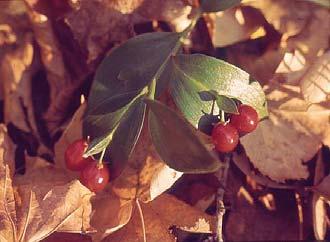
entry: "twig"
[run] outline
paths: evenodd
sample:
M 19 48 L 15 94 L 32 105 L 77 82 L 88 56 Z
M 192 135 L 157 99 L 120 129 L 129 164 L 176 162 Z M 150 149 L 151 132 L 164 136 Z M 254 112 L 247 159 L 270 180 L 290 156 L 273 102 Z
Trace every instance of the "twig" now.
M 143 233 L 143 241 L 146 242 L 147 242 L 146 235 L 146 231 L 145 227 L 144 218 L 141 206 L 137 197 L 136 202 L 139 213 L 141 221 Z
M 216 215 L 217 219 L 216 236 L 216 241 L 220 242 L 224 241 L 223 238 L 223 217 L 225 213 L 225 207 L 223 201 L 224 194 L 225 192 L 224 188 L 225 188 L 229 169 L 231 156 L 229 155 L 225 155 L 224 160 L 224 166 L 217 171 L 216 175 L 221 184 L 219 188 L 217 190 L 216 199 L 217 211 Z
M 302 235 L 304 235 L 303 231 L 304 233 L 304 224 L 303 211 L 302 202 L 300 194 L 296 192 L 295 195 L 298 212 L 299 224 L 299 240 L 303 240 L 304 236 Z

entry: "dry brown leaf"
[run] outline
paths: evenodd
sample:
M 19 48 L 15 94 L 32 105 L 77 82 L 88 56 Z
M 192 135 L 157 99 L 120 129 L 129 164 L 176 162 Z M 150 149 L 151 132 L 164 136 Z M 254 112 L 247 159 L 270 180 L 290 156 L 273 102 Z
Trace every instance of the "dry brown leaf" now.
M 308 65 L 306 64 L 306 60 L 305 58 L 300 51 L 296 50 L 292 51 L 294 52 L 286 52 L 283 57 L 283 59 L 277 68 L 275 73 L 276 73 L 273 78 L 274 80 L 272 81 L 285 82 L 286 84 L 297 85 L 302 77 L 306 71 Z
M 178 31 L 176 32 L 182 31 L 192 22 L 188 17 L 191 11 L 191 7 L 187 3 L 187 1 L 177 0 L 169 0 L 165 1 L 161 0 L 146 0 L 148 1 L 143 1 L 141 5 L 136 10 L 132 18 L 135 19 L 134 23 L 147 20 L 153 20 L 164 21 L 169 23 L 173 29 L 173 31 Z M 139 20 L 138 17 L 144 18 L 144 20 Z
M 93 227 L 98 231 L 94 234 L 92 236 L 95 241 L 100 241 L 101 239 L 114 232 L 126 225 L 129 221 L 131 217 L 134 204 L 132 200 L 127 200 L 121 199 L 117 196 L 109 189 L 104 192 L 94 197 L 91 202 L 92 202 L 93 211 L 91 215 L 91 223 Z
M 79 44 L 84 49 L 88 50 L 88 55 L 87 62 L 89 63 L 96 59 L 104 50 L 108 48 L 109 43 L 126 41 L 130 37 L 132 37 L 132 30 L 131 21 L 128 13 L 131 13 L 138 5 L 142 1 L 112 1 L 81 0 L 79 10 L 71 12 L 67 17 L 66 20 Z M 123 12 L 119 12 L 121 8 Z M 117 6 L 117 8 L 112 6 L 113 5 Z
M 239 154 L 235 153 L 233 155 L 233 160 L 236 166 L 247 176 L 251 178 L 256 182 L 267 187 L 283 189 L 290 189 L 294 188 L 291 186 L 277 183 L 265 176 L 263 176 L 254 172 L 250 166 L 250 163 L 247 157 L 243 154 L 237 155 Z
M 12 181 L 11 177 L 13 176 L 15 168 L 14 161 L 14 145 L 7 134 L 7 130 L 5 126 L 1 124 L 0 127 L 0 241 L 14 241 L 16 238 L 16 229 L 15 225 L 16 221 L 16 209 L 14 197 L 14 191 L 12 187 Z
M 17 237 L 16 224 L 16 209 L 14 197 L 14 191 L 12 185 L 11 173 L 11 169 L 14 169 L 13 164 L 13 160 L 12 151 L 6 149 L 9 144 L 10 146 L 10 141 L 6 133 L 5 126 L 1 125 L 0 128 L 0 223 L 0 241 L 15 241 Z
M 277 181 L 284 181 L 287 179 L 303 179 L 307 178 L 309 174 L 307 168 L 303 163 L 311 159 L 320 148 L 322 143 L 329 145 L 330 133 L 330 126 L 329 121 L 330 109 L 325 105 L 314 104 L 310 107 L 303 99 L 300 94 L 300 88 L 295 86 L 283 85 L 277 89 L 269 88 L 267 97 L 268 101 L 270 114 L 268 119 L 261 122 L 255 132 L 245 136 L 240 140 L 245 149 L 247 155 L 255 167 L 263 174 Z
M 138 197 L 141 201 L 146 202 L 152 200 L 172 186 L 176 180 L 180 178 L 183 173 L 176 171 L 169 167 L 161 160 L 156 152 L 155 147 L 153 146 L 148 132 L 147 123 L 145 122 L 138 142 L 130 159 L 129 160 L 127 165 L 123 172 L 112 184 L 113 191 L 120 197 L 124 199 L 134 199 Z
M 244 0 L 243 3 L 261 10 L 265 17 L 268 22 L 272 24 L 275 28 L 277 30 L 283 34 L 287 35 L 287 37 L 296 35 L 302 31 L 306 24 L 307 20 L 311 14 L 310 8 L 312 4 L 307 3 L 302 1 L 296 1 L 276 0 L 266 0 L 260 1 L 248 0 Z
M 172 196 L 167 194 L 163 194 L 151 202 L 146 204 L 141 204 L 146 228 L 146 233 L 147 241 L 157 241 L 170 242 L 175 241 L 174 236 L 169 231 L 170 227 L 175 226 L 192 232 L 209 233 L 214 230 L 214 219 L 210 216 L 193 207 L 190 206 Z M 119 242 L 119 241 L 136 242 L 144 241 L 143 240 L 141 221 L 137 208 L 135 208 L 131 221 L 123 228 L 107 237 L 104 241 Z
M 7 123 L 11 122 L 20 129 L 30 133 L 32 128 L 36 132 L 36 127 L 34 117 L 31 94 L 31 76 L 33 73 L 33 69 L 31 66 L 33 58 L 34 52 L 32 44 L 33 39 L 31 35 L 27 34 L 24 42 L 17 49 L 7 53 L 5 55 L 1 62 L 0 73 L 1 78 L 4 91 L 4 98 L 5 102 L 4 111 L 5 122 Z M 26 118 L 25 112 L 28 114 Z
M 65 165 L 64 154 L 67 147 L 70 144 L 76 140 L 82 137 L 82 119 L 86 108 L 86 104 L 84 101 L 79 108 L 77 110 L 73 116 L 70 122 L 65 129 L 61 136 L 61 137 L 54 147 L 55 152 L 55 166 L 61 168 L 65 169 Z
M 273 30 L 268 32 L 267 32 L 266 36 L 258 39 L 241 42 L 226 48 L 227 57 L 229 62 L 238 66 L 249 73 L 251 76 L 263 84 L 264 83 L 268 83 L 272 79 L 277 68 L 283 58 L 284 54 L 284 50 L 279 44 L 279 39 L 280 35 Z
M 189 25 L 190 21 L 187 17 L 190 12 L 191 7 L 187 6 L 180 0 L 172 0 L 166 1 L 158 0 L 148 1 L 136 0 L 114 1 L 104 0 L 100 1 L 96 0 L 82 0 L 80 3 L 80 8 L 76 11 L 71 12 L 66 18 L 66 21 L 70 27 L 75 37 L 82 48 L 87 50 L 88 54 L 87 62 L 90 63 L 106 51 L 108 50 L 110 44 L 123 42 L 134 35 L 133 25 L 136 23 L 145 22 L 153 20 L 161 20 L 170 22 L 175 30 L 180 31 L 184 28 Z
M 277 69 L 274 78 L 275 81 L 278 80 L 287 84 L 300 85 L 302 94 L 303 94 L 305 100 L 310 103 L 317 103 L 324 102 L 329 100 L 330 86 L 330 53 L 329 51 L 320 56 L 315 59 L 311 60 L 307 60 L 300 51 L 296 50 L 293 53 L 289 52 L 285 53 L 284 57 Z
M 313 196 L 312 204 L 313 214 L 313 219 L 314 235 L 317 240 L 324 240 L 326 236 L 327 228 L 327 218 L 326 207 L 327 205 L 323 198 L 319 196 Z
M 68 107 L 72 98 L 74 91 L 78 88 L 81 83 L 81 80 L 73 80 L 68 72 L 61 50 L 61 47 L 54 32 L 51 20 L 45 15 L 38 12 L 34 9 L 38 1 L 29 0 L 25 0 L 27 4 L 28 8 L 27 12 L 34 32 L 35 39 L 40 48 L 41 60 L 46 71 L 50 89 L 50 104 L 47 111 L 44 115 L 48 130 L 52 134 L 53 134 L 66 117 Z
M 15 44 L 20 44 L 24 38 L 27 31 L 29 31 L 29 24 L 27 18 L 25 14 L 26 10 L 25 5 L 23 1 L 0 1 L 0 10 L 1 8 L 0 17 L 0 47 L 4 47 Z M 2 53 L 5 48 L 0 50 L 0 57 Z
M 329 47 L 330 29 L 330 14 L 327 9 L 305 1 L 298 1 L 272 0 L 259 1 L 249 0 L 243 1 L 246 5 L 254 7 L 260 10 L 268 22 L 278 31 L 282 34 L 280 46 L 286 54 L 282 57 L 282 61 L 275 63 L 280 65 L 276 71 L 275 80 L 279 80 L 288 84 L 297 84 L 310 65 L 314 62 L 318 55 L 323 52 Z M 246 69 L 253 74 L 254 69 L 250 67 Z M 260 75 L 254 75 L 257 77 L 263 77 Z M 314 34 L 316 29 L 318 34 Z
M 310 66 L 304 75 L 300 83 L 302 93 L 306 101 L 312 103 L 318 103 L 330 100 L 330 51 L 327 51 L 314 62 L 312 66 Z
M 85 216 L 84 213 L 89 215 L 91 207 L 89 200 L 92 193 L 76 180 L 70 180 L 63 170 L 55 168 L 51 165 L 39 167 L 27 171 L 25 175 L 21 176 L 15 176 L 13 182 L 11 181 L 10 168 L 13 162 L 13 154 L 7 154 L 14 151 L 8 148 L 9 141 L 4 126 L 1 126 L 0 139 L 1 144 L 0 149 L 0 174 L 1 172 L 0 181 L 1 185 L 0 190 L 1 203 L 0 204 L 1 223 L 0 230 L 0 237 L 6 239 L 2 241 L 38 241 L 46 237 L 53 232 L 61 228 L 65 228 L 65 231 L 84 231 L 88 232 L 90 228 L 89 221 L 89 216 Z
M 0 164 L 5 164 L 9 166 L 10 174 L 11 178 L 14 174 L 15 168 L 15 162 L 14 164 L 15 158 L 15 150 L 16 146 L 13 143 L 9 137 L 7 133 L 7 129 L 5 125 L 1 124 L 0 125 Z M 1 175 L 0 177 L 1 179 Z
M 324 200 L 319 194 L 315 193 L 314 192 L 312 199 L 312 207 L 313 221 L 313 225 L 314 235 L 317 240 L 324 240 L 326 235 L 327 229 L 327 215 L 326 208 L 327 204 Z M 325 174 L 325 170 L 322 152 L 321 149 L 318 153 L 318 158 L 317 156 L 315 171 L 314 180 L 314 184 L 316 185 L 321 181 Z
M 91 219 L 90 224 L 95 230 L 93 234 L 94 239 L 98 241 L 113 232 L 125 225 L 130 219 L 132 211 L 132 200 L 122 199 L 115 194 L 114 194 L 110 187 L 104 191 L 91 199 L 92 207 L 91 211 L 84 214 L 84 217 L 87 217 Z M 55 166 L 60 168 L 65 169 L 64 153 L 68 145 L 77 139 L 82 138 L 82 120 L 86 107 L 86 103 L 83 103 L 76 112 L 67 127 L 64 131 L 59 141 L 55 145 Z M 79 176 L 76 172 L 67 171 L 68 175 L 72 178 Z M 68 228 L 62 227 L 59 231 L 69 232 Z M 78 231 L 71 231 L 72 232 L 80 232 Z
M 309 4 L 307 8 L 311 15 L 307 20 L 306 24 L 298 35 L 292 37 L 287 40 L 287 49 L 291 50 L 296 49 L 300 51 L 311 64 L 321 51 L 325 51 L 329 48 L 330 28 L 330 12 L 325 8 Z M 303 3 L 303 1 L 295 1 L 294 6 L 293 12 L 292 16 L 295 16 L 297 12 L 296 6 Z M 317 31 L 317 33 L 314 32 Z
M 18 217 L 18 231 L 24 241 L 37 241 L 47 237 L 53 232 L 63 230 L 67 232 L 91 232 L 89 216 L 91 208 L 90 199 L 92 193 L 77 180 L 67 181 L 63 175 L 63 170 L 58 170 L 50 167 L 36 170 L 20 178 L 16 179 L 15 184 L 17 188 L 19 200 L 21 204 L 17 205 Z M 45 181 L 45 176 L 50 178 Z
M 261 37 L 265 35 L 265 30 L 262 25 L 263 21 L 261 14 L 258 14 L 250 8 L 240 7 L 242 8 L 231 8 L 226 11 L 220 12 L 215 14 L 215 28 L 213 38 L 213 43 L 215 47 L 222 47 L 226 46 L 246 40 L 250 39 L 252 34 L 259 32 L 258 37 Z
M 125 225 L 128 221 L 131 215 L 132 209 L 132 203 L 137 198 L 144 202 L 147 202 L 154 199 L 173 185 L 175 181 L 181 177 L 182 173 L 176 171 L 170 168 L 158 158 L 155 149 L 152 145 L 148 134 L 148 130 L 145 125 L 138 143 L 134 151 L 132 156 L 123 172 L 116 180 L 112 181 L 105 192 L 93 198 L 93 214 L 109 214 L 103 219 L 92 219 L 92 227 L 99 231 L 93 237 L 98 239 L 102 238 Z M 72 119 L 59 140 L 55 145 L 55 166 L 61 168 L 65 168 L 64 153 L 68 145 L 77 139 L 82 138 L 82 119 L 86 106 L 84 102 L 74 115 Z M 77 177 L 76 173 L 68 171 L 67 174 L 72 178 Z M 113 205 L 108 207 L 109 203 Z

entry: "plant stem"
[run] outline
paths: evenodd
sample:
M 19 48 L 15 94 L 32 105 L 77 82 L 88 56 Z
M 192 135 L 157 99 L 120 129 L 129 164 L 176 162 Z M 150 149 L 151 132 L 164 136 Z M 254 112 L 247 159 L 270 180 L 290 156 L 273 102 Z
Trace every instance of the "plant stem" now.
M 146 232 L 144 220 L 143 212 L 140 204 L 138 198 L 136 198 L 136 202 L 140 217 L 142 226 L 143 234 L 143 241 L 146 242 L 147 242 L 146 236 Z
M 102 151 L 100 158 L 98 162 L 98 166 L 101 167 L 103 166 L 103 160 L 105 153 L 106 149 L 105 147 Z
M 186 38 L 193 29 L 195 26 L 202 13 L 202 10 L 199 8 L 195 8 L 197 9 L 193 9 L 195 10 L 194 15 L 192 18 L 192 22 L 190 24 L 186 29 L 181 32 L 182 37 L 185 38 Z
M 195 26 L 202 13 L 201 9 L 197 8 L 193 10 L 195 11 L 190 25 L 183 31 L 179 34 L 181 34 L 181 37 L 176 44 L 172 52 L 166 59 L 166 60 L 161 66 L 156 73 L 148 87 L 148 98 L 153 100 L 154 98 L 155 100 L 156 87 L 157 81 L 160 76 L 164 70 L 167 63 L 171 56 L 176 54 L 180 48 L 182 44 L 182 39 L 187 37 L 188 35 L 192 30 Z
M 220 119 L 220 120 L 223 124 L 224 123 L 226 122 L 225 117 L 225 112 L 222 110 L 220 110 L 220 116 L 221 114 Z
M 223 201 L 224 194 L 225 192 L 224 188 L 226 185 L 229 167 L 230 165 L 231 155 L 227 154 L 226 154 L 224 158 L 224 166 L 219 169 L 216 174 L 216 175 L 218 179 L 221 184 L 217 191 L 216 198 L 216 203 L 217 209 L 216 216 L 217 220 L 216 235 L 216 241 L 220 242 L 224 241 L 223 238 L 223 217 L 225 213 L 225 207 Z

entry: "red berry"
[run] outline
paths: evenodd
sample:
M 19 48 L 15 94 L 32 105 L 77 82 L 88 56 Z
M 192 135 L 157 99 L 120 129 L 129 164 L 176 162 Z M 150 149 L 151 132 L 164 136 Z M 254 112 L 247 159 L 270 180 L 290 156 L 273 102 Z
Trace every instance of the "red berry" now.
M 212 139 L 214 144 L 217 151 L 222 152 L 230 152 L 234 150 L 238 143 L 239 137 L 238 133 L 235 127 L 228 123 L 219 123 L 213 128 L 212 133 Z
M 94 192 L 98 192 L 104 189 L 109 181 L 109 172 L 108 168 L 104 165 L 101 165 L 96 162 L 92 162 L 94 163 L 91 163 L 81 171 L 80 178 L 81 183 L 92 191 Z
M 237 129 L 239 133 L 249 133 L 256 129 L 256 128 L 258 124 L 258 115 L 256 111 L 253 107 L 246 105 L 239 105 L 238 110 L 239 114 L 237 115 L 233 114 L 231 117 L 230 123 Z
M 93 157 L 84 158 L 83 155 L 86 150 L 88 146 L 87 142 L 83 139 L 79 139 L 72 143 L 68 146 L 65 152 L 65 162 L 66 166 L 69 170 L 76 171 L 80 171 L 86 167 L 87 165 L 93 161 Z

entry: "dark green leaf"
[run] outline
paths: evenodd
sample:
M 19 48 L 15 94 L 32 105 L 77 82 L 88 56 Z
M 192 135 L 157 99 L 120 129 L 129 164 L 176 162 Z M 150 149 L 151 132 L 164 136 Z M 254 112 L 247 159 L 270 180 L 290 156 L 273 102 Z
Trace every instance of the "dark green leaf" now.
M 149 33 L 138 36 L 129 40 L 120 46 L 114 49 L 103 61 L 97 70 L 89 98 L 88 107 L 87 112 L 104 100 L 115 95 L 119 95 L 123 93 L 139 90 L 143 88 L 150 83 L 160 69 L 163 68 L 169 58 L 178 48 L 181 36 L 177 33 L 170 33 L 160 32 L 158 33 Z
M 99 153 L 110 144 L 112 146 L 114 142 L 110 143 L 115 136 L 116 133 L 121 126 L 131 122 L 135 120 L 135 122 L 140 123 L 144 120 L 142 115 L 142 121 L 140 117 L 134 117 L 132 114 L 135 110 L 143 104 L 142 97 L 143 96 L 139 95 L 128 104 L 114 112 L 110 112 L 105 114 L 91 115 L 93 114 L 87 115 L 84 119 L 83 128 L 88 131 L 88 136 L 93 137 L 85 154 L 86 156 L 93 155 Z M 128 131 L 136 132 L 137 127 L 133 127 Z M 131 117 L 133 120 L 129 120 Z M 125 138 L 127 135 L 125 133 Z M 111 103 L 108 104 L 111 106 Z M 136 141 L 132 141 L 133 143 Z
M 219 109 L 225 112 L 225 113 L 229 113 L 238 114 L 238 110 L 235 101 L 234 101 L 230 98 L 227 97 L 223 95 L 218 95 L 217 98 L 216 102 Z
M 144 96 L 140 96 L 131 102 L 126 110 L 123 114 L 119 123 L 115 127 L 110 134 L 100 136 L 92 141 L 87 151 L 86 150 L 86 155 L 91 155 L 99 153 L 108 146 L 105 153 L 104 159 L 106 162 L 110 162 L 110 168 L 116 168 L 111 170 L 112 174 L 112 179 L 120 175 L 126 164 L 136 144 L 140 134 L 143 124 L 144 117 L 145 113 L 146 105 L 143 101 Z
M 142 125 L 144 109 L 141 105 L 141 97 L 148 92 L 148 86 L 151 81 L 158 78 L 166 65 L 171 55 L 177 51 L 180 45 L 180 34 L 176 33 L 151 33 L 140 35 L 127 41 L 122 45 L 112 51 L 103 61 L 97 70 L 88 101 L 87 110 L 83 122 L 83 132 L 85 137 L 89 136 L 91 141 L 86 155 L 97 154 L 110 144 L 110 151 L 113 145 L 117 150 L 112 152 L 116 158 L 116 152 L 119 152 L 120 147 L 127 146 L 128 149 L 133 149 L 135 142 L 135 138 L 126 140 L 127 136 L 132 134 L 124 133 L 124 139 L 112 140 L 118 137 L 117 133 L 122 133 L 121 127 L 129 126 L 129 131 L 138 135 L 140 127 L 135 127 L 135 124 Z M 127 150 L 128 155 L 132 150 Z M 135 114 L 140 117 L 134 117 Z M 133 126 L 132 121 L 135 121 Z
M 181 117 L 177 113 L 158 101 L 146 100 L 147 103 L 150 109 L 149 116 L 149 128 L 151 137 L 157 151 L 163 160 L 172 168 L 179 171 L 189 173 L 203 173 L 214 172 L 222 165 L 215 155 L 209 152 L 198 137 L 196 131 Z
M 200 118 L 206 113 L 212 115 L 219 113 L 219 109 L 213 105 L 212 101 L 207 102 L 202 100 L 199 93 L 203 91 L 207 91 L 212 90 L 216 91 L 219 95 L 239 100 L 243 103 L 253 106 L 257 110 L 260 119 L 268 115 L 265 100 L 265 95 L 259 83 L 255 81 L 250 82 L 250 77 L 248 73 L 224 61 L 211 57 L 199 54 L 193 55 L 178 55 L 172 58 L 171 65 L 171 71 L 170 82 L 171 92 L 175 102 L 185 116 L 195 127 L 199 127 Z M 223 108 L 229 109 L 226 111 L 233 111 L 232 108 L 225 107 L 220 103 Z
M 201 100 L 204 101 L 215 101 L 217 99 L 217 95 L 218 95 L 216 92 L 211 90 L 212 91 L 202 91 L 198 92 L 199 95 Z
M 112 173 L 112 179 L 120 175 L 126 164 L 127 163 L 140 135 L 143 124 L 146 107 L 146 105 L 143 100 L 144 96 L 140 96 L 135 102 L 125 115 L 122 121 L 117 128 L 109 147 L 106 152 L 105 155 L 106 158 L 111 161 L 110 166 Z
M 203 11 L 206 12 L 216 12 L 225 10 L 239 4 L 242 0 L 201 0 L 201 6 Z

